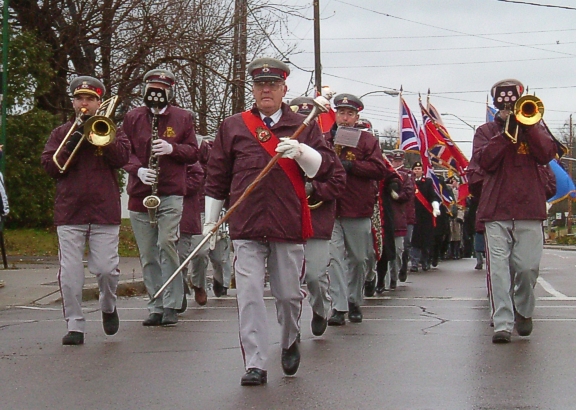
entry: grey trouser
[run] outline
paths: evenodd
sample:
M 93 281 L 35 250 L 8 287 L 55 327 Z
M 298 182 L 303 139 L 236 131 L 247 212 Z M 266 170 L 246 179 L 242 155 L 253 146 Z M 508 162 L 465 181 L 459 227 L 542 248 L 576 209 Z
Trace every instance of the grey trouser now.
M 329 240 L 321 239 L 309 239 L 306 244 L 304 249 L 305 253 L 305 278 L 308 290 L 310 304 L 314 313 L 327 319 L 331 304 L 331 299 L 328 292 L 329 286 L 329 279 L 327 270 L 330 258 L 329 253 Z
M 96 276 L 99 287 L 99 304 L 102 312 L 112 313 L 116 306 L 116 291 L 120 272 L 118 268 L 119 260 L 118 252 L 119 230 L 119 225 L 65 225 L 57 227 L 59 242 L 59 250 L 60 268 L 58 276 L 62 298 L 64 317 L 67 323 L 68 331 L 85 332 L 85 320 L 82 310 L 82 293 L 85 277 L 83 258 L 87 241 L 89 245 L 87 261 L 89 271 Z
M 398 275 L 400 268 L 402 264 L 402 255 L 404 248 L 404 236 L 396 236 L 394 239 L 396 251 L 396 255 L 395 259 L 388 262 L 388 269 L 387 276 L 389 276 L 389 280 L 398 281 Z
M 183 196 L 167 196 L 161 198 L 161 202 L 157 212 L 157 226 L 151 226 L 148 212 L 130 212 L 130 219 L 139 250 L 144 282 L 148 293 L 152 297 L 176 270 L 179 266 L 179 259 L 176 244 L 179 237 L 179 225 L 182 212 Z M 151 299 L 148 303 L 149 313 L 162 313 L 164 308 L 180 309 L 184 294 L 182 276 L 179 274 L 156 300 Z
M 330 246 L 330 262 L 328 270 L 330 279 L 330 295 L 332 299 L 332 308 L 342 312 L 348 312 L 348 302 L 361 305 L 363 301 L 363 285 L 367 274 L 373 267 L 370 261 L 375 262 L 370 218 L 337 218 L 333 230 Z
M 191 261 L 192 267 L 190 276 L 192 285 L 201 288 L 206 288 L 206 275 L 209 259 L 214 269 L 213 275 L 215 280 L 223 284 L 224 287 L 229 288 L 231 277 L 230 247 L 231 243 L 230 238 L 227 236 L 217 240 L 215 249 L 210 250 L 208 241 Z M 203 235 L 181 234 L 177 247 L 181 264 L 193 250 L 197 247 L 204 237 Z M 188 274 L 188 265 L 181 271 L 185 278 Z
M 539 273 L 539 267 L 543 246 L 542 222 L 538 220 L 521 220 L 519 221 L 494 221 L 485 223 L 487 248 L 487 263 L 489 291 L 493 315 L 494 331 L 512 331 L 514 326 L 514 307 L 521 316 L 532 317 L 535 305 L 534 289 Z M 512 293 L 512 278 L 511 271 L 515 272 L 513 281 L 514 285 Z
M 277 319 L 281 327 L 281 348 L 288 348 L 294 343 L 299 333 L 299 319 L 301 312 L 304 293 L 301 287 L 301 275 L 303 271 L 304 251 L 302 244 L 297 244 L 274 242 L 262 242 L 247 240 L 234 240 L 236 285 L 239 316 L 239 325 L 240 341 L 246 369 L 255 368 L 265 370 L 269 344 L 268 337 L 267 314 L 264 299 L 264 281 L 267 268 L 269 273 L 271 292 L 276 301 Z

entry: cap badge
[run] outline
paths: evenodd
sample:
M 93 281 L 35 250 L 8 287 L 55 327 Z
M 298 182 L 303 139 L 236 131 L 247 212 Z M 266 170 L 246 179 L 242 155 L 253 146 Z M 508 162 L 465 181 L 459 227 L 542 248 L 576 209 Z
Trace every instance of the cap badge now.
M 267 142 L 271 137 L 271 135 L 268 129 L 262 127 L 258 127 L 256 130 L 256 135 L 259 141 L 262 142 Z
M 267 73 L 270 71 L 268 64 L 264 64 L 262 70 L 262 72 Z
M 303 103 L 302 105 L 302 109 L 306 110 L 309 109 L 308 103 Z
M 348 98 L 346 97 L 344 97 L 342 101 L 343 104 L 348 104 Z

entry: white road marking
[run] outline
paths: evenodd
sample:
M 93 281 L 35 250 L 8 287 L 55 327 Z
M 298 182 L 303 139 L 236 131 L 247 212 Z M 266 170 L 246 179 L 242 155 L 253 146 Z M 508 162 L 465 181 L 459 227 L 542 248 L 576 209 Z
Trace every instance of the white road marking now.
M 537 282 L 541 285 L 544 290 L 553 296 L 557 299 L 567 300 L 565 299 L 569 296 L 567 296 L 558 291 L 548 282 L 541 277 L 538 277 Z

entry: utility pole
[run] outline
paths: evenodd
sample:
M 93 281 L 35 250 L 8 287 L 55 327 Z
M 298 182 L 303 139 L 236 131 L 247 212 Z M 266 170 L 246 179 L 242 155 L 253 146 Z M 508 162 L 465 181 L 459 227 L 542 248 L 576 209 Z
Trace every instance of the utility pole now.
M 567 233 L 570 234 L 572 233 L 572 198 L 570 194 L 567 198 L 568 200 L 568 212 L 567 229 Z M 569 155 L 572 159 L 573 155 L 573 129 L 572 114 L 570 114 L 569 123 L 570 130 L 569 139 Z M 572 161 L 569 161 L 569 175 L 572 180 L 572 170 L 573 168 Z
M 320 38 L 320 6 L 319 4 L 320 0 L 313 0 L 314 12 L 314 42 L 315 64 L 315 87 L 318 95 L 321 95 L 322 91 L 321 76 L 322 72 L 321 61 Z
M 9 35 L 9 26 L 8 22 L 9 16 L 9 8 L 8 10 L 9 0 L 4 0 L 2 34 L 2 60 L 0 92 L 1 104 L 1 111 L 0 144 L 3 145 L 4 154 L 0 162 L 0 170 L 3 174 L 5 170 L 5 160 L 6 128 L 7 106 L 6 95 L 7 97 L 8 69 L 8 57 Z
M 232 98 L 232 113 L 238 113 L 245 110 L 245 95 L 246 73 L 247 36 L 247 0 L 235 0 L 234 31 L 234 48 L 233 75 Z

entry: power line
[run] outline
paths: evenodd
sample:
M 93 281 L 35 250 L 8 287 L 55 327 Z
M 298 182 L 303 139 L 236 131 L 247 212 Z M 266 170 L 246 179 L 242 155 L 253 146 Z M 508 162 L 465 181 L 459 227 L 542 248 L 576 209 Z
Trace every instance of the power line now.
M 519 44 L 508 41 L 497 39 L 489 38 L 483 35 L 479 35 L 461 32 L 456 30 L 450 29 L 416 21 L 400 17 L 370 9 L 357 5 L 353 4 L 340 0 L 335 0 L 337 2 L 377 14 L 382 15 L 387 17 L 420 25 L 450 32 L 460 34 L 467 34 L 474 37 L 485 39 L 502 43 L 516 45 L 520 47 L 525 47 L 530 49 L 534 49 L 542 51 L 553 52 L 559 54 L 574 56 L 573 54 L 557 51 L 541 49 L 530 45 Z
M 390 39 L 395 40 L 400 39 L 445 38 L 479 36 L 495 36 L 519 34 L 525 34 L 546 33 L 559 32 L 576 31 L 576 29 L 557 29 L 553 30 L 543 30 L 525 31 L 503 32 L 496 33 L 492 32 L 486 33 L 457 34 L 445 35 L 435 35 L 413 36 L 390 36 L 368 37 L 348 37 L 343 38 L 339 37 L 323 37 L 322 41 L 333 41 L 356 40 L 381 40 Z M 305 37 L 299 38 L 295 36 L 299 41 L 313 41 L 313 38 L 307 38 Z
M 519 4 L 535 6 L 552 8 L 556 8 L 572 10 L 576 10 L 576 8 L 570 7 L 568 6 L 550 5 L 543 4 L 530 2 L 526 2 L 513 0 L 495 0 L 502 2 Z

